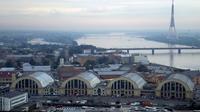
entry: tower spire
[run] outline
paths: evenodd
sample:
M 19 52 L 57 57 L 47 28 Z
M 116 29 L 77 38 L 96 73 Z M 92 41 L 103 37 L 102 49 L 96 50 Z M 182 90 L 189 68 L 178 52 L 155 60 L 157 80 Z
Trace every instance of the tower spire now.
M 171 15 L 171 20 L 170 27 L 175 27 L 174 12 L 174 0 L 172 0 L 172 4 Z
M 177 39 L 178 37 L 177 36 L 175 24 L 175 18 L 174 13 L 175 15 L 174 11 L 175 7 L 174 2 L 174 0 L 172 0 L 171 15 L 170 27 L 169 28 L 168 36 L 167 36 L 169 48 L 173 48 L 174 46 L 173 41 Z M 173 67 L 174 65 L 174 56 L 173 49 L 170 49 L 169 53 L 170 55 L 170 66 Z
M 174 17 L 175 19 L 174 14 L 174 0 L 172 0 L 172 4 L 171 13 L 171 19 L 169 29 L 168 38 L 170 43 L 173 43 L 170 41 L 172 41 L 178 38 L 176 32 L 175 21 Z
M 172 0 L 171 14 L 171 18 L 169 30 L 168 35 L 167 37 L 170 43 L 172 43 L 173 40 L 177 39 L 177 36 L 175 24 L 175 18 L 174 13 L 175 15 L 174 11 L 175 7 L 174 2 L 174 0 Z

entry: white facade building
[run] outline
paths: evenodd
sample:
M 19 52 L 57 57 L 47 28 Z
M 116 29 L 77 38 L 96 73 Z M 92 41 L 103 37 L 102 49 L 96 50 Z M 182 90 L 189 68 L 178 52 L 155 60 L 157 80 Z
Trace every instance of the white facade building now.
M 23 71 L 26 72 L 50 72 L 51 71 L 51 67 L 49 66 L 34 66 L 28 63 L 24 63 L 23 66 Z
M 12 91 L 14 92 L 10 92 L 0 97 L 0 111 L 9 111 L 13 109 L 14 109 L 14 107 L 21 105 L 28 102 L 28 93 L 24 93 L 16 91 Z
M 140 55 L 134 55 L 134 62 L 137 63 L 145 64 L 149 64 L 149 61 L 147 57 L 148 56 L 142 55 L 138 54 Z

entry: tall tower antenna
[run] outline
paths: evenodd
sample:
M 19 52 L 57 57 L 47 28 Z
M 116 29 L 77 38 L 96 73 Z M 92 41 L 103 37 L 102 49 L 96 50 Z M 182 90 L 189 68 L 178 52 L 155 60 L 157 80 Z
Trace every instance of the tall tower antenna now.
M 167 38 L 168 40 L 168 46 L 169 48 L 173 48 L 174 47 L 174 43 L 173 45 L 174 41 L 174 40 L 178 39 L 176 31 L 175 23 L 174 10 L 175 7 L 174 0 L 172 0 L 171 16 L 171 18 L 169 30 Z M 170 49 L 169 54 L 170 52 L 170 67 L 173 67 L 174 65 L 173 61 L 174 63 L 174 56 L 173 49 Z
M 178 38 L 177 36 L 175 24 L 175 18 L 174 13 L 175 15 L 174 11 L 175 7 L 174 0 L 172 0 L 171 14 L 171 18 L 169 30 L 167 38 L 168 38 L 170 44 L 171 43 L 172 45 L 172 41 L 173 41 Z

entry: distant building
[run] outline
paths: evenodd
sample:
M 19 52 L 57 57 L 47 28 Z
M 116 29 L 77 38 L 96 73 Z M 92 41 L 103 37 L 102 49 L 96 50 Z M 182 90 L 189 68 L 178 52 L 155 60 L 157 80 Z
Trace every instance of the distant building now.
M 28 63 L 25 63 L 22 65 L 23 69 L 22 67 L 23 71 L 24 72 L 50 72 L 51 70 L 51 66 L 34 66 Z
M 0 86 L 0 95 L 3 95 L 9 92 L 10 90 L 10 89 L 9 85 L 5 85 L 7 86 Z
M 115 55 L 120 57 L 120 63 L 123 64 L 130 64 L 134 62 L 134 57 L 131 56 L 133 55 L 127 54 L 115 54 Z
M 9 68 L 1 68 L 0 71 L 0 86 L 3 86 L 9 84 L 7 85 L 11 85 L 16 79 L 17 72 L 16 72 L 15 68 L 7 67 Z
M 59 66 L 57 69 L 58 76 L 57 80 L 58 78 L 61 82 L 66 80 L 67 79 L 71 77 L 73 77 L 85 71 L 85 67 L 78 67 L 71 65 L 65 65 L 63 66 Z
M 196 85 L 200 85 L 200 73 L 198 76 L 195 76 L 193 77 L 193 81 Z
M 192 79 L 195 85 L 199 86 L 200 84 L 200 72 L 198 71 L 186 71 L 182 73 L 184 74 Z
M 160 74 L 166 74 L 170 75 L 172 72 L 170 67 L 161 65 L 153 64 L 149 64 L 148 66 L 147 64 L 147 69 L 153 73 Z
M 5 44 L 2 42 L 0 42 L 0 46 L 3 46 Z
M 33 55 L 31 54 L 27 54 L 29 55 L 7 55 L 7 57 L 5 58 L 13 60 L 18 60 L 22 62 L 29 62 L 33 57 Z
M 105 63 L 109 63 L 122 64 L 129 64 L 138 63 L 145 64 L 149 64 L 149 61 L 147 57 L 143 55 L 129 54 L 121 53 L 105 54 L 92 54 L 88 52 L 90 51 L 85 52 L 87 53 L 82 54 L 78 54 L 73 56 L 72 60 L 74 61 L 72 62 L 79 62 L 82 67 L 87 61 L 99 61 L 97 60 L 103 57 L 107 59 Z
M 101 55 L 97 55 L 85 54 L 77 54 L 79 55 L 75 55 L 73 58 L 73 62 L 77 62 L 80 63 L 81 66 L 85 66 L 83 65 L 88 61 L 95 61 L 99 58 L 97 57 L 101 57 Z
M 93 90 L 93 95 L 98 96 L 107 96 L 107 91 L 106 87 L 108 86 L 109 81 L 103 80 L 105 81 L 100 80 L 102 81 L 98 84 L 96 86 Z
M 163 74 L 151 74 L 145 77 L 146 81 L 148 81 L 148 82 L 153 84 L 158 85 L 165 80 L 167 76 Z
M 148 56 L 137 54 L 139 55 L 133 55 L 134 57 L 134 61 L 135 63 L 148 64 L 150 63 L 147 57 Z
M 115 78 L 117 78 L 121 76 L 122 76 L 128 72 L 126 71 L 121 71 L 117 70 L 119 71 L 99 71 L 95 73 L 97 73 L 97 77 L 98 76 L 102 79 L 107 80 L 111 80 Z
M 47 96 L 52 95 L 52 96 L 56 95 L 60 95 L 60 83 L 56 82 L 52 83 L 47 86 L 43 89 L 43 95 Z
M 28 102 L 28 94 L 23 92 L 14 91 L 12 92 L 8 92 L 8 93 L 1 96 L 0 97 L 0 111 L 10 111 L 16 107 L 24 104 Z
M 83 52 L 85 54 L 92 54 L 92 50 L 90 49 L 84 49 Z
M 122 65 L 123 64 L 109 64 L 107 65 L 103 65 L 95 68 L 92 70 L 96 72 L 107 71 L 115 71 L 119 69 Z
M 59 66 L 64 66 L 65 65 L 64 58 L 60 58 Z

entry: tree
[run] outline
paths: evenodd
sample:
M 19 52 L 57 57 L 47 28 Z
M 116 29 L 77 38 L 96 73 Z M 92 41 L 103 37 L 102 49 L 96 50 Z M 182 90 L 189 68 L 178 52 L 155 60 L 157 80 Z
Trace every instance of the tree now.
M 103 57 L 98 58 L 97 62 L 99 63 L 97 64 L 108 64 L 109 62 L 109 61 L 108 57 L 103 56 Z
M 46 59 L 43 59 L 42 62 L 43 65 L 50 65 L 50 60 Z
M 17 68 L 21 68 L 22 67 L 21 64 L 20 60 L 17 60 L 16 63 Z
M 29 62 L 31 65 L 36 65 L 36 61 L 32 58 Z
M 140 65 L 137 67 L 137 71 L 142 72 L 148 72 L 148 68 L 144 65 L 140 64 L 142 65 Z
M 15 64 L 14 63 L 12 60 L 7 60 L 5 64 L 5 67 L 14 67 Z
M 87 70 L 93 69 L 96 64 L 96 62 L 92 60 L 89 60 L 85 62 L 84 66 L 86 69 Z
M 71 63 L 71 64 L 80 66 L 80 63 L 76 61 L 74 62 Z

